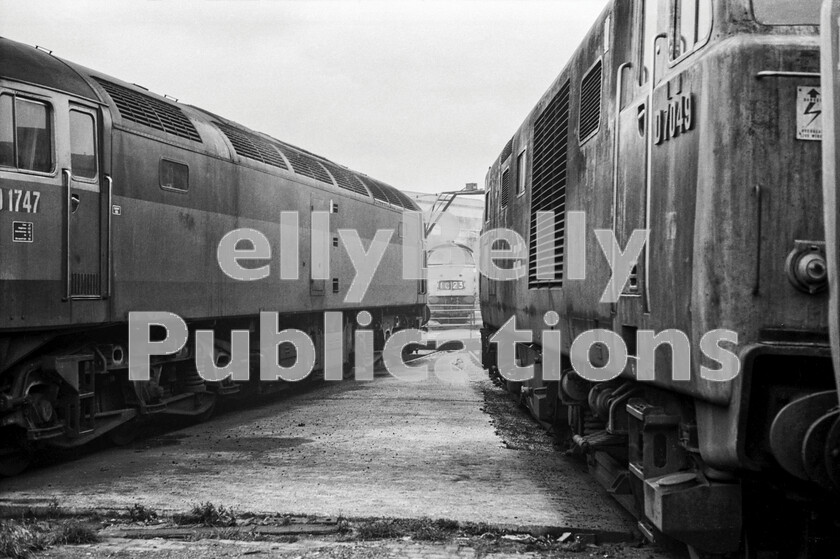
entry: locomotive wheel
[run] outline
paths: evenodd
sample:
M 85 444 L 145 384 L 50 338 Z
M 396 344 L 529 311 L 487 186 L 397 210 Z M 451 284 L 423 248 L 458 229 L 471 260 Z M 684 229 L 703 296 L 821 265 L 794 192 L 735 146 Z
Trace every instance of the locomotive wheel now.
M 136 419 L 132 419 L 108 432 L 106 436 L 111 443 L 116 446 L 125 446 L 132 443 L 138 435 L 139 423 Z
M 10 445 L 0 449 L 0 477 L 9 477 L 17 475 L 26 469 L 31 462 L 32 457 L 30 452 L 21 441 L 19 438 L 9 436 Z
M 827 437 L 824 456 L 826 468 L 829 479 L 833 482 L 835 489 L 840 490 L 840 419 L 839 417 L 831 428 Z
M 215 411 L 217 400 L 218 399 L 214 397 L 211 403 L 207 409 L 199 414 L 195 418 L 197 423 L 201 423 L 206 421 L 210 419 L 213 415 Z
M 721 554 L 716 554 L 704 552 L 699 550 L 695 547 L 687 544 L 686 548 L 690 559 L 719 559 L 725 556 Z
M 775 458 L 785 470 L 796 477 L 806 481 L 810 479 L 803 460 L 803 442 L 811 426 L 831 409 L 837 405 L 837 396 L 836 391 L 832 390 L 808 395 L 792 402 L 787 405 L 778 413 L 773 421 L 770 432 L 770 447 Z
M 504 378 L 505 387 L 510 394 L 518 395 L 521 393 L 522 383 L 508 380 Z
M 832 427 L 840 418 L 840 410 L 835 410 L 818 419 L 808 430 L 802 445 L 802 457 L 805 469 L 810 478 L 826 489 L 832 489 L 832 482 L 827 469 L 827 445 L 829 433 Z

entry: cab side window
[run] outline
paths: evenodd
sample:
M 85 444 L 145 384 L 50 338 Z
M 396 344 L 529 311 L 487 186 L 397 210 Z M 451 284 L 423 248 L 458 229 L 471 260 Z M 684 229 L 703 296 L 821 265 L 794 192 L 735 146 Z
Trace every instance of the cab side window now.
M 53 168 L 52 135 L 51 116 L 46 104 L 8 94 L 0 94 L 0 166 L 39 172 L 51 172 Z
M 674 0 L 673 11 L 674 18 L 672 32 L 673 41 L 672 48 L 672 61 L 694 51 L 704 44 L 711 30 L 712 20 L 712 9 L 711 0 Z
M 94 118 L 88 113 L 72 110 L 70 114 L 71 156 L 71 169 L 74 177 L 86 179 L 94 179 L 97 175 L 96 140 L 96 130 Z
M 655 53 L 654 52 L 654 40 L 657 34 L 658 12 L 659 0 L 644 0 L 641 5 L 642 9 L 641 21 L 643 26 L 641 35 L 642 45 L 640 51 L 642 54 L 640 77 L 640 85 L 647 83 L 651 77 Z

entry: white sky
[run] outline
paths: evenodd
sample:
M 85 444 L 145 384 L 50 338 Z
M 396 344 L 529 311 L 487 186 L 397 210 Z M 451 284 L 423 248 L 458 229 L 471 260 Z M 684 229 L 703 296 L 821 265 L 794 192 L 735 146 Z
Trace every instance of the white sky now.
M 35 0 L 0 0 L 0 36 L 51 49 L 56 55 L 210 111 L 353 168 L 405 190 L 432 192 L 462 188 L 467 181 L 483 184 L 486 170 L 562 68 L 607 0 L 313 0 L 108 0 L 39 1 Z

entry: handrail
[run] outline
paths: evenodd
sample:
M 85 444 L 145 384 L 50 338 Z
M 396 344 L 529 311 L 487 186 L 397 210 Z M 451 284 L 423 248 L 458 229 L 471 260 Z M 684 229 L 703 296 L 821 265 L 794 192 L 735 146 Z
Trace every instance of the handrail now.
M 617 86 L 616 87 L 616 97 L 614 123 L 614 133 L 613 176 L 612 224 L 613 233 L 618 239 L 618 192 L 619 172 L 620 128 L 621 102 L 623 95 L 623 71 L 632 67 L 632 63 L 627 62 L 620 65 L 616 73 Z M 617 314 L 617 303 L 611 304 L 611 315 Z
M 753 289 L 753 295 L 755 296 L 759 295 L 761 282 L 761 259 L 762 237 L 762 188 L 760 184 L 756 184 L 754 191 L 756 199 L 757 211 L 757 221 L 756 228 L 757 238 L 756 261 L 755 281 Z
M 113 180 L 111 176 L 105 174 L 105 179 L 107 183 L 107 224 L 106 253 L 107 262 L 106 265 L 105 291 L 104 298 L 110 298 L 111 294 L 111 279 L 113 266 L 112 261 L 112 223 L 113 201 Z
M 617 210 L 618 188 L 620 129 L 621 100 L 623 96 L 623 71 L 632 67 L 632 63 L 627 62 L 620 65 L 617 71 L 617 77 L 616 106 L 614 120 L 614 136 L 613 179 L 613 197 L 612 220 L 612 229 L 615 234 L 617 227 Z
M 809 72 L 787 71 L 761 71 L 756 74 L 756 78 L 760 80 L 761 79 L 771 77 L 794 78 L 821 78 L 821 74 L 818 72 Z
M 657 60 L 656 49 L 657 42 L 661 39 L 669 37 L 666 33 L 661 33 L 653 38 L 653 58 L 650 79 L 650 87 L 646 112 L 647 155 L 646 160 L 646 183 L 645 187 L 646 195 L 645 228 L 648 233 L 648 240 L 645 245 L 645 260 L 644 267 L 645 271 L 643 300 L 644 304 L 644 311 L 647 315 L 651 312 L 650 295 L 650 251 L 651 239 L 649 233 L 651 229 L 651 198 L 652 182 L 653 136 L 651 128 L 653 118 L 653 101 L 656 85 L 656 64 Z
M 62 174 L 66 182 L 66 193 L 65 200 L 66 206 L 65 211 L 66 215 L 65 234 L 65 265 L 66 269 L 65 282 L 65 296 L 63 301 L 69 301 L 71 297 L 71 257 L 70 253 L 71 249 L 70 237 L 71 233 L 71 217 L 72 213 L 71 194 L 71 182 L 72 178 L 71 171 L 66 168 L 62 168 Z

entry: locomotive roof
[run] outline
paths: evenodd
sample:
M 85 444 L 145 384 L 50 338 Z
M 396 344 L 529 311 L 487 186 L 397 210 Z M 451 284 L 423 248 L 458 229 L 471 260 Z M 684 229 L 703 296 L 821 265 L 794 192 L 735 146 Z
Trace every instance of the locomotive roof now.
M 380 202 L 419 212 L 419 207 L 412 199 L 394 187 L 305 150 L 250 129 L 200 108 L 181 104 L 137 86 L 61 59 L 47 51 L 0 37 L 0 70 L 2 77 L 67 93 L 104 104 L 108 101 L 100 90 L 109 96 L 122 120 L 152 127 L 191 140 L 203 143 L 198 129 L 205 133 L 212 130 L 218 135 L 218 144 L 224 135 L 232 145 L 234 152 L 241 157 L 263 162 L 273 166 Z M 135 113 L 145 110 L 155 111 L 155 107 L 167 114 L 159 119 Z M 197 127 L 203 117 L 208 120 Z
M 65 91 L 74 95 L 92 100 L 100 101 L 99 97 L 85 80 L 65 62 L 46 51 L 0 37 L 0 68 L 4 77 L 23 82 L 30 83 L 56 90 Z

